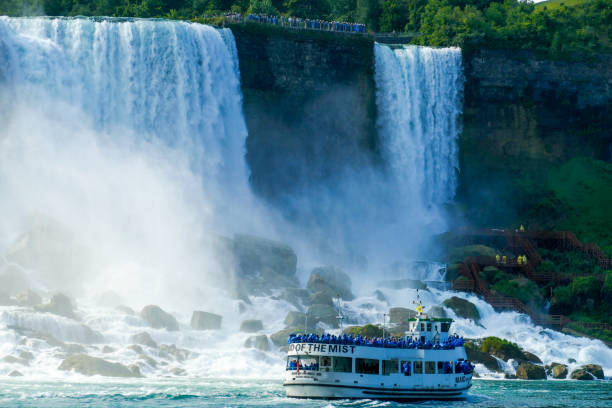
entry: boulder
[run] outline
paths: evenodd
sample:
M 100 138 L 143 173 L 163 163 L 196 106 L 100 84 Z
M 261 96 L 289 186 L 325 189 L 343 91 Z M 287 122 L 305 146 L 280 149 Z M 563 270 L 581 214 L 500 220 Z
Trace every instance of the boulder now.
M 309 304 L 309 298 L 310 294 L 309 291 L 303 288 L 284 288 L 279 298 L 284 300 L 293 305 L 302 312 L 303 306 Z
M 14 370 L 9 373 L 9 377 L 20 377 L 24 375 L 20 372 L 16 370 Z
M 142 377 L 138 368 L 129 368 L 119 363 L 113 363 L 99 358 L 93 357 L 83 354 L 78 354 L 66 357 L 59 367 L 60 370 L 67 371 L 74 371 L 87 376 L 99 375 L 107 377 Z
M 127 347 L 127 348 L 133 351 L 137 354 L 143 354 L 144 352 L 141 346 L 136 344 L 133 344 Z
M 314 293 L 308 298 L 309 304 L 326 304 L 332 306 L 334 305 L 334 297 L 336 296 L 330 288 L 325 290 L 321 290 Z
M 496 250 L 490 247 L 483 245 L 466 245 L 468 246 L 457 247 L 451 248 L 448 253 L 448 257 L 449 261 L 459 262 L 463 262 L 466 257 L 475 256 L 480 256 L 493 257 L 497 254 Z
M 284 322 L 285 326 L 288 327 L 296 327 L 305 325 L 306 320 L 305 318 L 307 314 L 299 312 L 295 311 L 289 311 L 286 316 Z
M 547 379 L 544 367 L 526 362 L 522 362 L 516 370 L 516 374 L 517 378 L 525 380 L 543 380 Z
M 174 344 L 170 345 L 163 344 L 159 346 L 159 350 L 160 356 L 171 356 L 178 361 L 181 362 L 187 359 L 192 356 L 192 353 L 188 350 L 176 347 Z
M 164 311 L 159 307 L 155 305 L 148 305 L 143 308 L 140 313 L 140 317 L 148 323 L 151 327 L 159 329 L 164 328 L 170 331 L 179 331 L 179 326 L 178 321 L 170 314 Z
M 136 315 L 136 313 L 133 309 L 128 306 L 124 305 L 120 305 L 116 307 L 115 306 L 115 310 L 127 315 L 134 316 Z
M 442 303 L 447 307 L 454 311 L 455 314 L 460 317 L 473 320 L 477 323 L 480 319 L 480 315 L 477 308 L 474 304 L 464 299 L 460 298 L 456 296 L 454 296 L 446 300 Z
M 106 345 L 102 347 L 102 353 L 107 354 L 112 353 L 116 350 L 113 347 Z
M 307 288 L 311 290 L 313 293 L 321 291 L 331 293 L 334 297 L 338 296 L 344 300 L 353 300 L 354 296 L 351 290 L 351 280 L 349 276 L 338 268 L 331 266 L 327 266 L 325 267 L 318 267 L 313 269 L 307 284 Z
M 591 374 L 592 374 L 595 378 L 604 380 L 604 373 L 601 365 L 593 364 L 582 365 L 581 369 L 585 370 Z
M 250 320 L 246 320 L 242 322 L 240 326 L 240 330 L 241 332 L 252 333 L 259 332 L 257 331 L 263 330 L 263 324 L 261 320 L 258 320 L 252 319 Z
M 413 310 L 407 308 L 399 307 L 394 307 L 389 310 L 389 322 L 401 326 L 407 326 L 410 318 L 414 318 L 416 316 L 417 312 Z
M 63 348 L 63 352 L 64 351 L 69 354 L 73 354 L 84 353 L 86 352 L 86 348 L 83 345 L 75 343 L 66 343 Z
M 570 375 L 570 378 L 576 380 L 594 380 L 595 378 L 591 373 L 586 370 L 582 369 L 578 369 L 573 371 Z
M 185 370 L 179 367 L 173 367 L 170 371 L 171 374 L 177 376 L 184 376 L 188 373 Z
M 568 376 L 568 371 L 567 366 L 561 364 L 557 364 L 553 363 L 552 368 L 552 374 L 553 378 L 558 379 L 564 379 Z
M 131 341 L 136 344 L 143 345 L 153 348 L 157 348 L 157 343 L 156 343 L 148 332 L 141 332 L 131 337 Z
M 41 305 L 35 306 L 35 310 L 45 313 L 50 313 L 69 318 L 76 319 L 76 316 L 73 309 L 72 303 L 69 297 L 63 294 L 57 294 L 53 296 L 48 304 Z
M 279 347 L 287 345 L 288 339 L 290 334 L 299 332 L 303 332 L 303 325 L 301 328 L 297 327 L 287 328 L 274 333 L 270 337 L 271 342 L 275 345 Z
M 439 306 L 432 306 L 427 310 L 427 314 L 429 317 L 438 318 L 446 318 L 447 314 L 443 307 Z
M 30 361 L 20 358 L 10 355 L 8 355 L 1 359 L 2 362 L 10 364 L 18 364 L 26 366 L 28 366 Z
M 522 352 L 524 360 L 530 362 L 538 364 L 543 364 L 543 363 L 539 357 L 532 353 L 522 350 Z
M 351 334 L 355 336 L 360 335 L 360 336 L 375 337 L 382 337 L 383 333 L 383 330 L 381 326 L 371 324 L 367 324 L 363 326 L 350 326 L 344 329 L 344 334 Z M 389 332 L 386 333 L 389 334 Z
M 308 315 L 309 327 L 312 321 L 313 326 L 320 322 L 332 327 L 336 329 L 339 325 L 338 318 L 337 320 L 338 313 L 333 306 L 322 304 L 314 304 L 309 307 L 307 311 Z
M 19 358 L 21 358 L 21 359 L 29 362 L 33 360 L 34 359 L 34 355 L 31 352 L 27 351 L 21 351 L 19 354 Z
M 191 322 L 191 328 L 198 330 L 217 330 L 221 328 L 222 316 L 215 314 L 207 312 L 201 311 L 194 311 L 192 315 Z
M 407 289 L 405 288 L 413 289 L 426 290 L 428 285 L 419 280 L 407 279 L 398 279 L 396 280 L 389 280 L 378 282 L 377 286 L 382 288 L 399 289 Z
M 17 303 L 21 306 L 33 306 L 38 305 L 42 302 L 42 298 L 35 292 L 29 289 L 17 294 Z
M 269 340 L 267 336 L 265 335 L 259 335 L 255 336 L 250 336 L 245 342 L 244 346 L 247 348 L 254 348 L 263 351 L 267 351 L 270 349 Z
M 374 295 L 378 301 L 389 303 L 386 297 L 383 292 L 377 289 L 377 290 L 374 291 Z
M 506 361 L 513 359 L 521 362 L 525 360 L 523 353 L 519 346 L 509 341 L 492 336 L 483 339 L 481 347 L 481 351 Z
M 237 298 L 243 298 L 248 295 L 270 295 L 272 289 L 278 289 L 298 286 L 298 281 L 296 276 L 297 256 L 292 248 L 282 243 L 248 235 L 236 235 L 225 243 L 232 261 L 234 273 L 231 280 L 234 287 L 230 292 L 235 293 Z
M 483 352 L 478 344 L 472 341 L 466 341 L 464 344 L 465 349 L 468 359 L 474 363 L 483 364 L 488 370 L 493 371 L 501 371 L 499 365 L 498 361 L 493 357 L 487 353 Z

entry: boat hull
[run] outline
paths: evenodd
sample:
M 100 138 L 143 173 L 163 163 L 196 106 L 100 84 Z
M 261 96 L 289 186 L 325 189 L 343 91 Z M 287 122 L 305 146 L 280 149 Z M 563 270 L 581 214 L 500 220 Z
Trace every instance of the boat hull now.
M 462 389 L 410 389 L 371 387 L 365 387 L 336 384 L 298 384 L 294 383 L 290 384 L 285 383 L 287 397 L 294 398 L 335 399 L 371 399 L 401 401 L 413 400 L 461 400 L 466 398 L 470 385 Z

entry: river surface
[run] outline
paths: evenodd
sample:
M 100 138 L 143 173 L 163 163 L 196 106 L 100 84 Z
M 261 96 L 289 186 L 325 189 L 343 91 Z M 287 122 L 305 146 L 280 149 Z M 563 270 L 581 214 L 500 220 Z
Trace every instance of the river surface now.
M 414 406 L 463 407 L 612 407 L 612 381 L 577 382 L 569 381 L 475 380 L 469 397 L 466 401 L 452 402 L 438 402 L 432 401 L 409 404 L 368 400 L 344 400 L 332 401 L 287 399 L 280 380 L 201 379 L 135 380 L 116 382 L 45 382 L 15 379 L 0 381 L 0 407 L 72 407 L 77 406 L 104 407 L 203 407 L 212 406 L 249 407 L 282 407 L 286 406 L 307 407 L 401 407 Z

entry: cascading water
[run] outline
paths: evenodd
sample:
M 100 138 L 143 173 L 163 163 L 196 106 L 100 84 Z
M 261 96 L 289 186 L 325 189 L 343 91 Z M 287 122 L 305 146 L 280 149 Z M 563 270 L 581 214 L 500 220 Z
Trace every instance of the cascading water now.
M 405 46 L 393 49 L 385 45 L 375 44 L 377 99 L 379 114 L 378 124 L 388 164 L 397 186 L 405 200 L 430 209 L 453 199 L 456 187 L 456 173 L 458 169 L 458 156 L 457 142 L 462 101 L 463 83 L 461 52 L 458 48 L 435 48 L 412 46 Z

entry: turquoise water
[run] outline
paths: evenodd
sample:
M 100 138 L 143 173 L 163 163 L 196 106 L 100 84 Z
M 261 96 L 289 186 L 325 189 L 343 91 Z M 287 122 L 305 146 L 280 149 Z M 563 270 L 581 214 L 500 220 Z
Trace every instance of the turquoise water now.
M 612 407 L 612 381 L 579 382 L 573 381 L 521 381 L 475 380 L 469 400 L 456 402 L 424 402 L 412 404 L 404 404 L 366 400 L 348 401 L 295 400 L 286 398 L 281 382 L 276 380 L 176 380 L 137 380 L 126 382 L 73 383 L 63 382 L 34 382 L 30 380 L 0 380 L 0 407 L 73 407 L 78 406 L 101 407 L 215 407 L 219 406 L 238 407 L 397 407 L 417 406 L 458 407 Z

